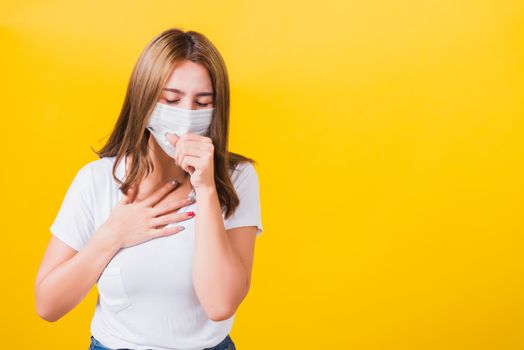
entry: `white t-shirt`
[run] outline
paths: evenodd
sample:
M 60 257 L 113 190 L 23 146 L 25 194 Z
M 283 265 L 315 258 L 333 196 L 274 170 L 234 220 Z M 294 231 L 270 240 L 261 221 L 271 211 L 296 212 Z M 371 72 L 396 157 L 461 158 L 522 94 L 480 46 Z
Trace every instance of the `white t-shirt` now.
M 119 250 L 103 271 L 97 283 L 98 299 L 90 329 L 93 336 L 107 347 L 115 348 L 170 350 L 198 350 L 216 345 L 230 333 L 235 315 L 226 320 L 216 322 L 208 318 L 196 295 L 192 281 L 192 259 L 194 251 L 195 218 L 171 224 L 184 226 L 185 230 L 170 236 L 155 238 L 141 244 Z M 57 215 L 50 228 L 52 234 L 77 251 L 85 245 L 92 235 L 108 218 L 112 210 L 123 196 L 112 176 L 112 167 L 116 157 L 105 157 L 88 163 L 79 170 L 67 191 Z M 243 226 L 257 226 L 257 238 L 262 231 L 258 176 L 251 162 L 238 163 L 235 170 L 229 173 L 240 202 L 235 213 L 223 222 L 226 229 Z M 123 181 L 126 172 L 124 157 L 118 164 L 116 176 Z M 197 202 L 180 209 L 180 212 L 195 210 Z

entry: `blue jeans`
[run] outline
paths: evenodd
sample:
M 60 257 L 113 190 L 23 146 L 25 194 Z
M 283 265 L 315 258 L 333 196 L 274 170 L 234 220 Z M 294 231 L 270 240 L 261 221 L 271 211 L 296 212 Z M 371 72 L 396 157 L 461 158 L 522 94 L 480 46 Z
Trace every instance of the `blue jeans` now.
M 203 349 L 204 350 L 236 350 L 236 347 L 229 334 L 220 342 L 220 343 L 212 347 Z M 101 343 L 95 338 L 91 335 L 91 344 L 90 342 L 89 350 L 112 350 L 112 349 L 105 346 Z M 118 350 L 130 350 L 128 349 L 115 349 Z

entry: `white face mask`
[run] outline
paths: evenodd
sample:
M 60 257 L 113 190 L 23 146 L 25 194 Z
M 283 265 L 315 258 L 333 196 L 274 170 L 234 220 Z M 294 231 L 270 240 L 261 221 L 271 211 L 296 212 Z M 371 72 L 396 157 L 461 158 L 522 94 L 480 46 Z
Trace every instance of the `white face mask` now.
M 173 133 L 180 137 L 188 132 L 194 133 L 200 135 L 205 135 L 211 123 L 214 108 L 209 109 L 191 110 L 171 106 L 158 102 L 150 118 L 146 127 L 154 137 L 159 145 L 165 153 L 174 158 L 175 147 L 166 139 L 166 132 Z

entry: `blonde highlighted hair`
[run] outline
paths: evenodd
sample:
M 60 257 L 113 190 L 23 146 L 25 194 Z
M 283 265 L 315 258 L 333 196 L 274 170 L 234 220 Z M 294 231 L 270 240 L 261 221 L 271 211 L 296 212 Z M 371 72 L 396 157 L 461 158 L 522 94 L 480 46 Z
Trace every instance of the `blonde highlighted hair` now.
M 209 73 L 213 88 L 214 112 L 208 135 L 212 140 L 214 147 L 214 177 L 220 203 L 227 219 L 233 213 L 240 202 L 229 176 L 229 170 L 233 170 L 239 162 L 257 163 L 252 159 L 228 151 L 230 92 L 228 75 L 224 61 L 215 46 L 203 35 L 194 31 L 184 31 L 178 28 L 171 28 L 157 35 L 146 45 L 134 67 L 128 85 L 123 105 L 116 123 L 105 145 L 99 151 L 93 150 L 100 158 L 116 156 L 112 171 L 114 179 L 119 183 L 120 189 L 124 194 L 155 169 L 148 153 L 148 142 L 150 134 L 146 126 L 149 118 L 159 98 L 163 88 L 174 66 L 183 60 L 189 60 L 205 67 Z M 132 166 L 123 182 L 116 177 L 117 164 L 129 153 Z

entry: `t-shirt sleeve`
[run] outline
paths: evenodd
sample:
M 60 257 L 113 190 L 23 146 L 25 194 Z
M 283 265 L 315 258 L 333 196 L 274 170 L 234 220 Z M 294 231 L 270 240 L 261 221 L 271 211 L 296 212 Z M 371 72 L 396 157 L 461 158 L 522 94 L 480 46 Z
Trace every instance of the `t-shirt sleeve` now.
M 234 213 L 228 218 L 224 220 L 224 225 L 226 230 L 243 226 L 257 226 L 256 238 L 262 233 L 263 229 L 261 218 L 261 213 L 260 196 L 258 176 L 252 163 L 247 162 L 239 164 L 232 174 L 232 181 L 240 202 Z
M 56 216 L 50 228 L 51 233 L 63 242 L 78 251 L 87 243 L 94 231 L 94 210 L 93 205 L 94 201 L 93 194 L 93 181 L 92 168 L 88 164 L 79 170 L 74 178 L 67 191 Z

